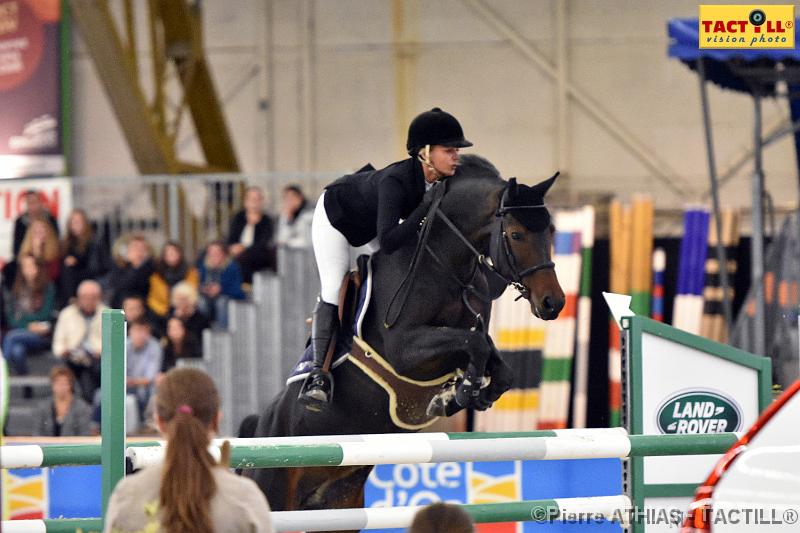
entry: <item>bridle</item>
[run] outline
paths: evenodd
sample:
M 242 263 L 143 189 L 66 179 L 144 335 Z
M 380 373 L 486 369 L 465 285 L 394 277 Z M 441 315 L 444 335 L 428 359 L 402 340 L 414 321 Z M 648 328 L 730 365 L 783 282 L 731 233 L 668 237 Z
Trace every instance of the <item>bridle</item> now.
M 509 242 L 506 229 L 506 217 L 515 210 L 532 209 L 547 209 L 545 204 L 530 206 L 508 206 L 509 186 L 504 189 L 499 206 L 494 215 L 497 219 L 496 229 L 493 229 L 489 255 L 479 252 L 469 240 L 445 213 L 439 207 L 446 188 L 446 181 L 440 186 L 442 192 L 435 197 L 424 220 L 421 224 L 422 228 L 409 270 L 398 288 L 387 309 L 384 326 L 389 329 L 396 321 L 402 311 L 408 294 L 409 286 L 395 317 L 390 320 L 390 313 L 396 299 L 408 281 L 413 280 L 419 261 L 420 252 L 424 249 L 434 260 L 462 289 L 462 300 L 469 311 L 475 315 L 477 327 L 484 329 L 483 317 L 469 304 L 468 297 L 471 293 L 486 303 L 491 302 L 494 298 L 480 292 L 472 282 L 479 267 L 482 266 L 499 279 L 507 286 L 511 286 L 520 293 L 516 299 L 524 298 L 529 299 L 530 291 L 522 282 L 523 278 L 536 272 L 547 269 L 554 269 L 555 265 L 551 259 L 520 271 L 517 270 L 517 259 Z M 433 222 L 438 216 L 470 251 L 476 260 L 469 281 L 465 283 L 448 268 L 438 255 L 427 243 Z M 510 272 L 510 276 L 503 273 L 496 263 L 504 263 Z M 492 250 L 502 250 L 499 260 L 493 259 Z

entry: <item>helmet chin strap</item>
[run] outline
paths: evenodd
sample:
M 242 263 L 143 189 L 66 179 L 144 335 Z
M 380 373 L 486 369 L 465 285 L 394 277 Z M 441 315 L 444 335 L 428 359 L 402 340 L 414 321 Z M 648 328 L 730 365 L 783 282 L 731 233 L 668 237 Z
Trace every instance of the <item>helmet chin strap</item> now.
M 442 178 L 442 174 L 435 168 L 430 160 L 430 146 L 429 144 L 420 150 L 418 155 L 418 159 L 430 172 L 434 177 L 436 181 L 440 180 Z

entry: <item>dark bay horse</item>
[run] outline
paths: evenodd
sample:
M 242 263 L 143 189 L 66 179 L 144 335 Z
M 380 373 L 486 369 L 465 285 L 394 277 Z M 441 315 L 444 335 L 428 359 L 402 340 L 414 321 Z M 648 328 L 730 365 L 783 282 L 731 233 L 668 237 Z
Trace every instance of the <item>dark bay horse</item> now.
M 451 415 L 454 398 L 462 399 L 455 407 L 487 408 L 511 386 L 512 376 L 484 329 L 490 317 L 491 299 L 499 296 L 508 284 L 513 284 L 530 303 L 531 313 L 546 320 L 557 318 L 565 299 L 550 258 L 553 229 L 543 198 L 556 177 L 531 187 L 504 180 L 490 162 L 475 155 L 464 155 L 456 174 L 435 187 L 446 187 L 434 202 L 439 207 L 431 212 L 421 232 L 421 241 L 388 255 L 378 252 L 372 257 L 372 297 L 361 323 L 361 334 L 369 349 L 383 358 L 406 381 L 428 382 L 449 374 L 461 377 L 441 404 Z M 288 385 L 260 418 L 254 437 L 344 434 L 389 433 L 415 430 L 417 426 L 402 424 L 390 412 L 390 395 L 361 367 L 349 359 L 333 370 L 337 386 L 334 400 L 324 412 L 311 412 L 297 402 L 300 381 Z M 264 491 L 273 510 L 323 509 L 363 507 L 363 487 L 372 466 L 292 469 L 262 469 L 245 471 Z M 404 409 L 422 411 L 405 415 L 427 420 L 425 404 Z M 436 411 L 434 402 L 427 406 L 427 414 L 444 414 Z M 407 276 L 411 264 L 416 264 L 412 277 Z

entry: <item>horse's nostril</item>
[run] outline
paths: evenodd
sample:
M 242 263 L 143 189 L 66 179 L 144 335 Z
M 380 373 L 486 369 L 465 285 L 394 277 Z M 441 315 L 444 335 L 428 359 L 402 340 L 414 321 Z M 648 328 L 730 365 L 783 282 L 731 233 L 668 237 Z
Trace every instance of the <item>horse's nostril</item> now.
M 547 311 L 553 311 L 554 309 L 553 301 L 551 297 L 546 295 L 543 299 L 542 304 L 543 308 Z

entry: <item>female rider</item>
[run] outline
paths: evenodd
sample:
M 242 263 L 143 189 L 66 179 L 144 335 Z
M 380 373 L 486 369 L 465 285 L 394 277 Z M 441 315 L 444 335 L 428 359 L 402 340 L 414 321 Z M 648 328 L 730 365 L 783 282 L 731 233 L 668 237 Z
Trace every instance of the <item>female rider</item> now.
M 371 254 L 380 249 L 389 254 L 415 238 L 419 226 L 430 205 L 422 200 L 426 191 L 441 178 L 452 176 L 457 168 L 460 148 L 472 146 L 464 137 L 463 130 L 457 119 L 438 107 L 417 116 L 409 126 L 406 148 L 410 157 L 381 169 L 344 176 L 326 187 L 316 205 L 312 223 L 312 240 L 321 283 L 321 293 L 313 313 L 311 340 L 314 367 L 302 386 L 299 399 L 313 410 L 319 410 L 332 399 L 333 381 L 331 374 L 322 370 L 329 344 L 338 325 L 338 295 L 342 281 L 351 264 L 351 248 L 361 248 L 360 252 Z

